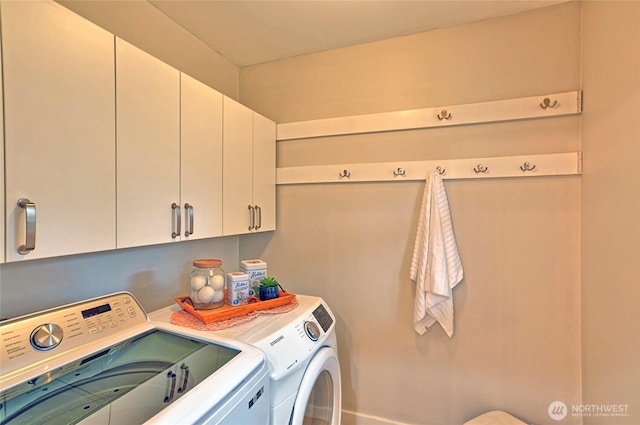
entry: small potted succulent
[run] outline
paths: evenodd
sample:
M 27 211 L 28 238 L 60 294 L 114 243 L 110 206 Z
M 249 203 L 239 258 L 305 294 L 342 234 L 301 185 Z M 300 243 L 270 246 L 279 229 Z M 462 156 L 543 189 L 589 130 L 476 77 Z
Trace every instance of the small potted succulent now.
M 280 287 L 279 283 L 276 278 L 270 277 L 265 277 L 260 281 L 259 290 L 259 297 L 262 301 L 274 299 L 279 297 L 279 287 Z

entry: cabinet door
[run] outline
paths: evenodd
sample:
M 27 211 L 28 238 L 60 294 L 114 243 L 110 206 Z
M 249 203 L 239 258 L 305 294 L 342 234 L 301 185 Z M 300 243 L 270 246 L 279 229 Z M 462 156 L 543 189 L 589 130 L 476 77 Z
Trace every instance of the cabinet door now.
M 181 198 L 183 221 L 182 239 L 197 239 L 222 236 L 222 94 L 185 74 L 181 74 Z
M 4 221 L 5 211 L 5 196 L 4 173 L 4 120 L 1 118 L 4 116 L 3 111 L 3 102 L 0 101 L 0 141 L 2 142 L 0 148 L 0 264 L 5 261 L 4 247 L 5 247 Z M 0 81 L 2 81 L 2 47 L 0 42 Z M 3 99 L 3 91 L 2 84 L 0 84 L 0 99 Z M 4 418 L 0 413 L 0 419 Z
M 2 44 L 4 83 L 6 201 L 7 239 L 6 261 L 14 261 L 111 249 L 115 248 L 115 157 L 114 40 L 112 35 L 54 2 L 1 2 Z M 26 210 L 16 205 L 20 198 L 27 198 L 35 205 L 37 224 L 34 250 L 21 256 L 16 248 L 25 243 Z
M 180 210 L 180 73 L 175 69 L 124 41 L 116 37 L 117 167 L 117 247 L 121 248 L 163 243 L 180 239 L 172 236 L 174 232 L 179 234 L 175 216 Z M 172 210 L 172 204 L 176 204 L 177 208 Z
M 258 231 L 264 231 L 275 230 L 276 223 L 276 126 L 274 122 L 254 112 L 253 168 L 253 203 L 259 209 L 256 226 Z
M 223 138 L 223 234 L 228 235 L 248 233 L 253 220 L 252 211 L 249 207 L 253 208 L 252 192 L 253 178 L 252 174 L 253 142 L 253 112 L 248 108 L 225 96 L 223 112 L 224 117 Z

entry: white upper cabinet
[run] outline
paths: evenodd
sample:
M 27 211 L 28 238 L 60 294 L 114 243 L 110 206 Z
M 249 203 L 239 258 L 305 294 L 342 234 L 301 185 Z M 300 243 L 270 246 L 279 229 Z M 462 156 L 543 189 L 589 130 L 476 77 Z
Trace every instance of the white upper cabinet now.
M 0 137 L 4 136 L 4 150 L 0 149 L 0 218 L 1 262 L 50 257 L 214 237 L 275 229 L 275 123 L 247 108 L 52 1 L 0 1 L 2 38 L 0 47 L 2 79 L 0 113 Z
M 181 79 L 181 177 L 182 233 L 181 240 L 222 236 L 222 106 L 223 98 L 222 94 L 183 73 Z
M 114 36 L 54 2 L 1 2 L 4 92 L 6 200 L 6 261 L 15 261 L 111 249 L 115 249 L 115 159 Z
M 223 156 L 224 167 L 223 188 L 223 235 L 230 235 L 275 229 L 275 123 L 263 117 L 228 97 L 224 97 Z
M 5 197 L 4 172 L 4 125 L 3 102 L 0 102 L 0 142 L 1 140 L 0 149 L 0 263 L 5 262 L 5 238 L 4 233 Z M 2 81 L 2 47 L 0 42 L 0 81 Z M 3 99 L 3 88 L 1 83 L 0 86 L 0 99 Z
M 257 231 L 268 231 L 275 230 L 276 226 L 276 123 L 254 112 L 254 121 L 253 126 L 254 130 L 253 153 L 253 199 L 254 205 L 258 208 L 255 227 Z
M 250 109 L 225 96 L 223 112 L 224 117 L 223 136 L 223 161 L 224 165 L 223 178 L 223 235 L 249 233 L 251 224 L 254 220 L 253 211 L 252 186 L 253 114 Z
M 120 39 L 116 39 L 117 159 L 117 218 L 117 244 L 119 248 L 156 244 L 184 240 L 208 238 L 222 235 L 222 95 L 216 91 Z
M 179 240 L 182 229 L 179 218 L 181 214 L 180 195 L 180 72 L 123 40 L 116 38 L 117 166 L 117 247 L 122 248 L 164 243 Z

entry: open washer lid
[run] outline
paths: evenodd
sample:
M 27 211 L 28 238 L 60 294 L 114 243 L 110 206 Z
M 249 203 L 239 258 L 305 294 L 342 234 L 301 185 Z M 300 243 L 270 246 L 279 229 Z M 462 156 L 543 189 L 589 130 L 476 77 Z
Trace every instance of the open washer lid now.
M 0 337 L 2 344 L 2 374 L 0 378 L 0 425 L 24 423 L 37 424 L 73 424 L 88 421 L 92 423 L 139 424 L 158 416 L 176 419 L 197 418 L 224 401 L 249 376 L 265 366 L 263 356 L 256 350 L 241 344 L 228 344 L 197 333 L 167 325 L 149 323 L 146 314 L 131 294 L 121 293 L 59 308 L 0 323 Z M 179 401 L 180 411 L 172 412 L 174 401 Z

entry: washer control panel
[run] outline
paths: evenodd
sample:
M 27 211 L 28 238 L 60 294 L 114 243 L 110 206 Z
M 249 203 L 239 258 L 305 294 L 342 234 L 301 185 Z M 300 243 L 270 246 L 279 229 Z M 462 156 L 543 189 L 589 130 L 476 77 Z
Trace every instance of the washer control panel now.
M 63 330 L 58 324 L 48 323 L 50 324 L 39 325 L 31 334 L 30 342 L 33 348 L 45 351 L 57 347 L 63 339 Z
M 127 292 L 122 292 L 106 296 L 64 306 L 0 322 L 0 374 L 4 375 L 16 370 L 45 360 L 54 353 L 59 354 L 147 322 L 147 315 L 133 295 Z

